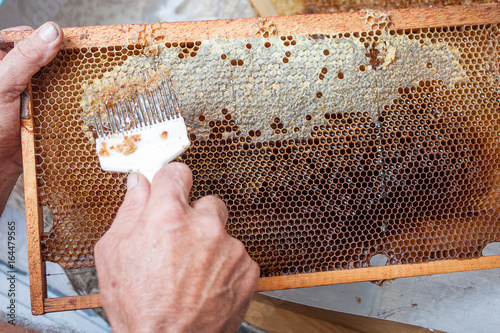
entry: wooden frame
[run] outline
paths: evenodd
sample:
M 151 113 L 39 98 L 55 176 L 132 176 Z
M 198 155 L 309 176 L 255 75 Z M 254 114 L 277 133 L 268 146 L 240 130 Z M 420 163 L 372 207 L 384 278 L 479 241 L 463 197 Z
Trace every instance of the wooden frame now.
M 365 13 L 358 12 L 286 17 L 258 18 L 231 20 L 171 23 L 158 23 L 150 25 L 123 25 L 100 27 L 64 28 L 64 39 L 62 49 L 140 43 L 141 33 L 151 33 L 159 28 L 169 40 L 186 41 L 214 38 L 230 38 L 255 37 L 260 25 L 273 23 L 279 34 L 296 34 L 325 32 L 365 31 L 370 29 L 364 19 Z M 38 315 L 50 312 L 99 307 L 101 303 L 99 295 L 87 295 L 49 299 L 47 295 L 45 272 L 45 263 L 41 255 L 40 240 L 43 229 L 43 219 L 41 215 L 41 208 L 38 201 L 34 146 L 33 122 L 26 111 L 31 109 L 28 93 L 23 100 L 24 108 L 21 131 L 22 135 L 29 259 L 30 283 L 32 310 L 33 314 Z M 257 291 L 261 291 L 305 287 L 341 283 L 400 278 L 405 277 L 495 268 L 500 267 L 500 255 L 475 259 L 438 261 L 423 263 L 352 269 L 336 271 L 261 278 L 258 283 Z M 387 11 L 394 29 L 500 23 L 500 4 L 483 4 L 479 5 L 393 10 Z M 0 47 L 12 47 L 14 43 L 28 36 L 31 31 L 11 31 L 0 33 Z
M 385 319 L 374 318 L 329 310 L 291 302 L 261 294 L 254 294 L 247 312 L 245 315 L 245 321 L 267 332 L 312 332 L 348 333 L 357 332 L 384 333 L 397 333 L 401 332 L 410 333 L 427 333 L 436 331 L 421 327 L 392 321 Z

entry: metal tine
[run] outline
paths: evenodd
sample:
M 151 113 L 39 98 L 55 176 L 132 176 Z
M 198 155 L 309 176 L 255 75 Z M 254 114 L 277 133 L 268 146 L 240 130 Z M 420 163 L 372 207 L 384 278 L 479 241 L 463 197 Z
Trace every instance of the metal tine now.
M 141 127 L 146 126 L 146 120 L 143 115 L 140 111 L 139 102 L 138 98 L 136 95 L 135 102 L 132 106 L 132 109 L 135 115 L 139 122 L 140 126 Z
M 130 102 L 127 97 L 123 100 L 123 102 L 122 106 L 125 111 L 126 115 L 129 120 L 131 125 L 129 129 L 129 130 L 133 128 L 134 122 L 133 116 L 132 116 L 130 108 Z
M 94 125 L 97 133 L 99 137 L 104 137 L 103 133 L 99 127 L 97 123 L 96 117 L 93 117 Z
M 112 105 L 109 108 L 111 112 L 115 126 L 114 134 L 115 133 L 121 132 L 121 128 L 120 119 L 119 115 L 117 115 L 117 111 L 115 107 L 116 104 Z
M 161 105 L 158 104 L 156 99 L 155 98 L 156 91 L 158 88 L 157 86 L 156 88 L 148 91 L 146 88 L 146 95 L 148 96 L 148 100 L 149 104 L 151 107 L 151 111 L 153 114 L 153 118 L 154 116 L 155 123 L 157 123 L 163 120 L 161 116 Z M 147 79 L 146 77 L 146 81 L 147 83 Z
M 126 126 L 126 118 L 123 111 L 122 106 L 122 102 L 120 102 L 115 104 L 115 109 L 116 109 L 119 116 L 121 126 L 120 131 L 124 134 Z
M 114 132 L 115 133 L 119 132 L 120 128 L 119 118 L 117 116 L 116 111 L 113 106 L 111 106 L 109 107 L 113 121 L 114 127 L 115 125 Z
M 148 87 L 147 89 L 148 81 L 148 75 L 145 73 L 143 73 L 144 78 L 144 82 L 146 82 L 146 86 L 144 89 L 143 97 L 143 101 L 145 106 L 145 110 L 150 118 L 150 125 L 152 125 L 157 122 L 156 121 L 157 118 L 155 116 L 153 107 L 151 105 L 151 100 L 149 95 L 148 94 Z
M 162 88 L 163 80 L 158 86 L 156 90 L 156 99 L 158 104 L 162 119 L 165 121 L 169 119 L 169 115 L 171 111 L 171 107 L 168 102 L 165 95 L 164 94 L 164 88 Z
M 102 134 L 102 137 L 106 137 L 105 128 L 102 121 L 101 112 L 97 112 L 99 116 L 99 122 Z
M 114 121 L 114 119 L 108 107 L 105 107 L 106 113 L 107 113 L 108 121 L 108 122 L 110 126 L 111 132 L 116 132 Z
M 114 118 L 116 126 L 116 131 L 119 132 L 123 132 L 123 127 L 122 118 L 117 107 L 117 104 L 115 104 L 110 107 L 113 113 Z
M 157 104 L 155 97 L 155 90 L 148 92 L 147 93 L 149 104 L 150 104 L 154 119 L 154 123 L 157 123 L 161 121 L 160 108 Z
M 164 108 L 162 105 L 160 97 L 158 95 L 162 96 L 161 95 L 161 90 L 160 92 L 159 87 L 157 87 L 151 94 L 152 99 L 155 105 L 155 108 L 157 112 L 158 119 L 159 121 L 163 121 L 166 120 Z
M 144 103 L 144 98 L 140 95 L 137 93 L 136 92 L 136 96 L 139 108 L 138 107 L 139 110 L 138 111 L 142 117 L 145 121 L 144 125 L 147 126 L 151 125 L 151 120 L 149 115 L 146 110 L 146 107 Z
M 163 92 L 165 97 L 168 102 L 169 107 L 168 108 L 168 117 L 171 119 L 175 117 L 176 116 L 175 112 L 176 110 L 175 105 L 170 92 L 170 88 L 167 82 L 167 86 L 165 86 L 165 82 L 163 80 L 161 85 L 163 89 Z
M 126 106 L 127 112 L 133 124 L 133 128 L 137 128 L 142 126 L 142 121 L 135 111 L 137 109 L 133 107 L 133 99 L 126 98 L 124 101 L 124 102 Z
M 172 114 L 172 110 L 174 109 L 173 105 L 170 100 L 164 84 L 164 80 L 163 79 L 158 88 L 161 98 L 161 102 L 163 105 L 162 110 L 165 120 L 170 119 Z
M 147 89 L 146 88 L 144 92 L 142 95 L 142 100 L 144 104 L 145 108 L 144 110 L 147 114 L 150 120 L 150 123 L 148 124 L 153 125 L 155 122 L 155 118 L 152 109 L 150 99 L 148 95 Z

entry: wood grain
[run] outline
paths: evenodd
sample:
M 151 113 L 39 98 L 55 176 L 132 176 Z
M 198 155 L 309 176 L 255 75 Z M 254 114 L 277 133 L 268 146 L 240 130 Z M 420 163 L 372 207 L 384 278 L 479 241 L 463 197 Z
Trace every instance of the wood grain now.
M 429 329 L 391 321 L 344 313 L 313 307 L 281 300 L 264 295 L 255 294 L 252 300 L 248 311 L 245 316 L 245 320 L 251 324 L 269 332 L 321 332 L 344 333 L 366 332 L 375 333 L 397 333 L 401 332 L 412 333 L 420 333 L 431 332 Z
M 92 294 L 90 295 L 85 295 L 64 297 L 54 298 L 48 298 L 44 300 L 45 311 L 46 313 L 83 309 L 88 309 L 101 307 L 101 299 L 100 294 Z
M 162 40 L 169 41 L 190 41 L 214 38 L 245 38 L 258 37 L 257 32 L 262 25 L 274 24 L 279 35 L 315 33 L 327 32 L 331 33 L 351 31 L 365 31 L 371 29 L 371 25 L 365 22 L 366 13 L 360 12 L 288 16 L 267 18 L 250 18 L 242 19 L 168 23 L 164 22 L 142 25 L 123 25 L 68 28 L 63 29 L 65 38 L 62 48 L 66 49 L 86 47 L 97 47 L 115 45 L 125 45 L 138 43 L 142 35 L 163 35 Z M 500 4 L 490 4 L 405 9 L 382 11 L 389 15 L 394 29 L 401 29 L 495 23 L 500 23 Z M 10 45 L 14 42 L 26 38 L 31 31 L 9 31 L 0 33 L 0 44 Z
M 43 300 L 47 297 L 45 271 L 45 264 L 42 257 L 41 248 L 41 235 L 43 231 L 43 219 L 42 210 L 38 201 L 38 192 L 36 176 L 35 145 L 35 140 L 33 130 L 33 123 L 32 118 L 22 119 L 21 120 L 21 138 L 23 147 L 22 151 L 23 163 L 23 169 L 25 196 L 25 203 L 27 230 L 28 257 L 30 286 L 31 306 L 32 314 L 37 315 L 44 314 L 44 309 Z M 30 111 L 32 110 L 31 95 L 31 90 L 27 94 L 23 94 L 22 106 L 28 106 Z M 31 89 L 30 85 L 28 89 Z
M 365 281 L 390 279 L 457 272 L 497 268 L 500 267 L 500 255 L 495 255 L 476 259 L 462 260 L 450 260 L 425 263 L 385 266 L 345 270 L 339 271 L 292 275 L 266 278 L 260 278 L 257 285 L 257 292 L 284 289 L 296 288 Z M 101 307 L 101 301 L 99 293 L 91 295 L 87 295 L 47 299 L 44 302 L 45 307 L 44 312 L 52 312 Z
M 475 259 L 459 260 L 447 260 L 423 263 L 396 265 L 342 270 L 336 271 L 301 274 L 284 276 L 260 278 L 257 285 L 257 291 L 265 291 L 306 287 L 366 281 L 387 280 L 398 278 L 448 273 L 498 268 L 500 268 L 500 255 L 494 255 Z

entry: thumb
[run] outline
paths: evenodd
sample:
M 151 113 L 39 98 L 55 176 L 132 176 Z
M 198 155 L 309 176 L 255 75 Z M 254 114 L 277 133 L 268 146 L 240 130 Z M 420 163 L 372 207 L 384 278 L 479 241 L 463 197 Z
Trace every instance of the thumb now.
M 0 76 L 5 84 L 0 84 L 0 104 L 8 104 L 17 100 L 20 94 L 26 87 L 31 77 L 42 67 L 52 60 L 59 50 L 62 40 L 62 30 L 55 22 L 47 22 L 39 28 L 26 39 L 22 41 L 2 59 L 0 69 Z
M 146 177 L 138 173 L 132 173 L 128 176 L 127 185 L 127 192 L 123 202 L 111 227 L 107 233 L 130 234 L 136 225 L 139 218 L 149 199 L 150 193 L 150 185 Z

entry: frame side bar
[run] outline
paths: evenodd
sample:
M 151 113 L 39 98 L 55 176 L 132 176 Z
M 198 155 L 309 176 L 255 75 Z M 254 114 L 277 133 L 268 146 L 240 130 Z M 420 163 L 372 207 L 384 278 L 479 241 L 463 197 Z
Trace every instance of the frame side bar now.
M 101 298 L 100 294 L 91 294 L 89 295 L 84 295 L 64 297 L 54 298 L 46 298 L 44 301 L 44 309 L 46 313 L 52 312 L 67 311 L 72 310 L 87 309 L 98 308 L 102 306 L 101 302 Z
M 387 280 L 399 278 L 449 273 L 489 269 L 500 268 L 500 255 L 494 255 L 479 258 L 462 260 L 458 259 L 411 264 L 393 265 L 332 271 L 311 273 L 283 276 L 260 278 L 257 284 L 256 292 L 317 286 L 336 284 L 367 281 Z
M 45 264 L 42 257 L 41 248 L 41 237 L 43 230 L 43 219 L 42 210 L 38 201 L 38 191 L 36 173 L 35 142 L 33 127 L 31 82 L 28 87 L 28 93 L 24 94 L 21 103 L 21 112 L 23 116 L 21 119 L 21 132 L 24 182 L 27 231 L 28 257 L 31 306 L 32 313 L 35 315 L 45 314 L 43 301 L 47 296 L 47 292 L 45 274 Z M 29 118 L 26 112 L 26 108 L 29 108 Z

